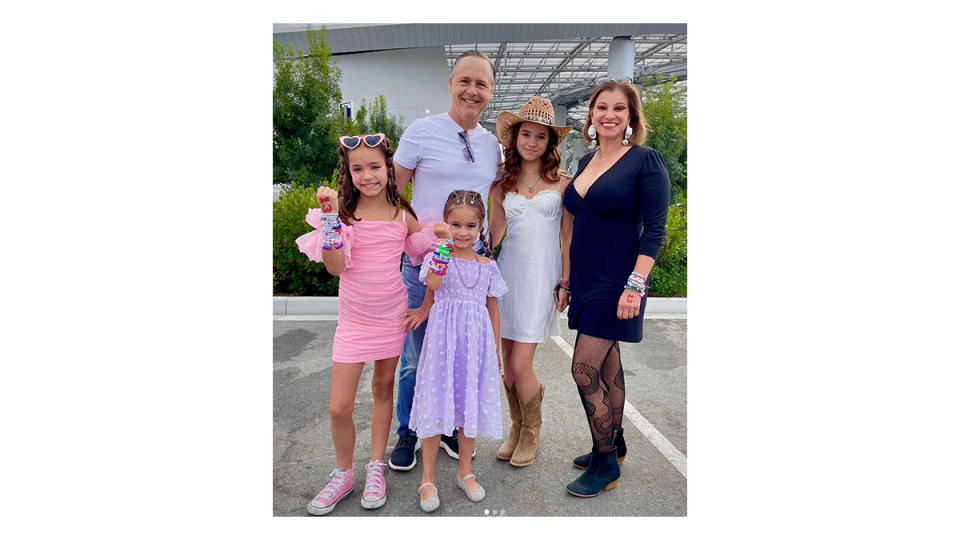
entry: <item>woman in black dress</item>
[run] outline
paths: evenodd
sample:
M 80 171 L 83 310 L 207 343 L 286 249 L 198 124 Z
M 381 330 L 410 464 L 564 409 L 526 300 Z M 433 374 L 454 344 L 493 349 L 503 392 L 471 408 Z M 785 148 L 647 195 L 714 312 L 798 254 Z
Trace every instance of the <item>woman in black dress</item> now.
M 620 476 L 619 466 L 626 452 L 621 426 L 625 397 L 624 380 L 618 341 L 639 342 L 642 337 L 642 318 L 646 302 L 646 281 L 664 238 L 670 192 L 669 177 L 660 155 L 653 149 L 643 146 L 647 130 L 637 90 L 631 82 L 610 80 L 594 89 L 583 133 L 585 137 L 600 144 L 580 160 L 578 172 L 565 191 L 563 199 L 565 211 L 573 216 L 572 225 L 564 230 L 564 246 L 569 246 L 569 285 L 562 281 L 558 290 L 558 308 L 569 303 L 568 326 L 578 331 L 572 362 L 572 371 L 587 417 L 593 441 L 593 451 L 574 460 L 575 466 L 587 470 L 566 488 L 575 496 L 591 497 L 615 486 Z

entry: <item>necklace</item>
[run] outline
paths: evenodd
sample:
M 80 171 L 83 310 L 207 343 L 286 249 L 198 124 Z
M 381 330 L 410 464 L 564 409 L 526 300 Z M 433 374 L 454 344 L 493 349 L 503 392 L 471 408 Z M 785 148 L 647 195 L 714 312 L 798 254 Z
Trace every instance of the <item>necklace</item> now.
M 529 193 L 534 193 L 534 188 L 540 180 L 541 178 L 538 176 L 536 181 L 531 185 L 527 184 L 525 180 L 521 177 L 518 175 L 519 180 L 523 183 L 523 185 L 527 187 Z
M 476 287 L 479 283 L 482 271 L 482 265 L 479 264 L 479 259 L 478 255 L 474 252 L 475 259 L 478 264 L 478 272 L 477 277 L 472 285 L 468 285 L 464 280 L 461 272 L 459 268 L 459 264 L 455 262 L 458 258 L 454 256 L 451 256 L 451 260 L 453 261 L 455 270 L 456 270 L 458 277 L 465 288 L 472 289 Z

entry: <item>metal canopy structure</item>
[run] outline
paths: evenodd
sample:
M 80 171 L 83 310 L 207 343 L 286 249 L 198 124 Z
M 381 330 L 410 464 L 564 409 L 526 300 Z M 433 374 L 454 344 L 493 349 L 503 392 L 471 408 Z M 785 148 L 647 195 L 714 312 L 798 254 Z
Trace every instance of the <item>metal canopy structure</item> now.
M 648 77 L 676 77 L 679 87 L 685 88 L 687 77 L 687 24 L 677 23 L 608 24 L 577 24 L 339 24 L 333 25 L 311 24 L 316 30 L 325 25 L 327 41 L 334 55 L 418 47 L 444 47 L 449 67 L 462 52 L 471 49 L 481 50 L 493 60 L 497 69 L 497 77 L 492 100 L 479 121 L 491 129 L 496 116 L 502 110 L 516 111 L 532 95 L 548 97 L 558 108 L 567 107 L 567 123 L 580 130 L 593 87 L 607 77 L 610 43 L 617 37 L 629 37 L 634 45 L 633 81 L 639 85 Z M 284 46 L 289 45 L 306 50 L 305 24 L 274 24 L 274 37 Z
M 477 49 L 488 55 L 495 63 L 498 75 L 491 101 L 481 118 L 482 124 L 491 125 L 500 111 L 516 111 L 532 96 L 537 95 L 549 98 L 555 106 L 568 106 L 567 122 L 579 130 L 582 126 L 592 89 L 608 76 L 607 59 L 612 37 L 606 37 L 528 42 L 462 44 L 446 46 L 448 64 L 451 68 L 455 59 L 466 50 Z M 648 77 L 667 79 L 675 75 L 679 87 L 685 87 L 687 76 L 687 52 L 686 33 L 631 36 L 634 46 L 634 66 L 633 79 L 638 85 Z

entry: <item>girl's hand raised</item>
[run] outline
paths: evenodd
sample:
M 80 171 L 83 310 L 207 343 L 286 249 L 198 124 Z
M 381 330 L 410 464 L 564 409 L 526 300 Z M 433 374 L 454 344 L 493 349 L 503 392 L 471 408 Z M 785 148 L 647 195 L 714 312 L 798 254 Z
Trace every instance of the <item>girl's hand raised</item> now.
M 433 226 L 434 235 L 440 238 L 452 238 L 452 231 L 450 227 L 447 223 L 440 221 L 436 221 Z
M 338 196 L 337 191 L 325 186 L 320 186 L 317 191 L 316 197 L 321 209 L 325 213 L 338 213 Z

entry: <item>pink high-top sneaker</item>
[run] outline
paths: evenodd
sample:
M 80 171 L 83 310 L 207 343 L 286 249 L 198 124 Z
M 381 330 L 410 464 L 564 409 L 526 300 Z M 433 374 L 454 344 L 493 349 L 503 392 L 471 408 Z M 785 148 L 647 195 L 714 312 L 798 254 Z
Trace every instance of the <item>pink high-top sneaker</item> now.
M 353 490 L 354 485 L 353 472 L 353 467 L 346 471 L 334 469 L 329 476 L 333 477 L 324 488 L 309 504 L 307 508 L 308 512 L 313 515 L 324 515 L 330 513 L 335 508 L 336 504 Z
M 361 502 L 361 506 L 366 509 L 375 509 L 384 505 L 386 500 L 386 488 L 384 476 L 384 464 L 382 460 L 372 460 L 366 466 L 366 476 L 364 490 Z

